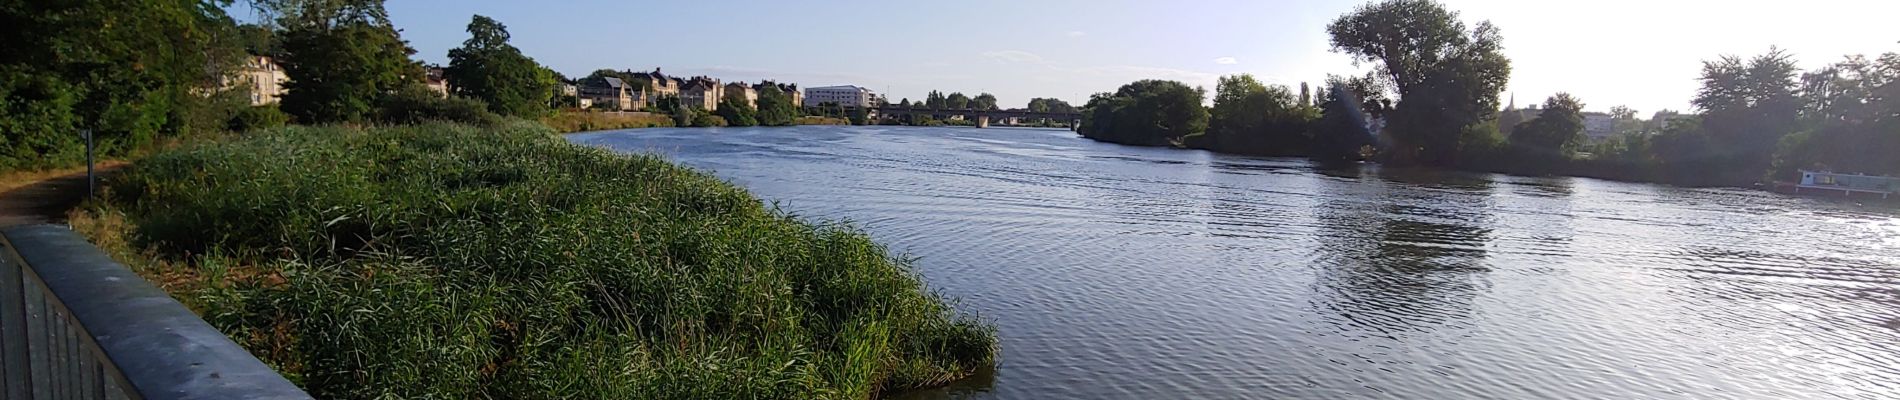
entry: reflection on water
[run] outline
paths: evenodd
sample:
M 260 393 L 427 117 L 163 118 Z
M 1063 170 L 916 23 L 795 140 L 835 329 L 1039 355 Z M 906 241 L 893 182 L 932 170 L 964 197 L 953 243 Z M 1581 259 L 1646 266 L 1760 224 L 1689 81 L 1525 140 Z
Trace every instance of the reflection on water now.
M 654 151 L 733 180 L 801 215 L 855 220 L 895 250 L 919 257 L 918 269 L 929 285 L 998 324 L 1003 360 L 995 370 L 944 388 L 901 394 L 915 398 L 1900 398 L 1900 266 L 1900 219 L 1891 211 L 1744 190 L 1683 188 L 1558 177 L 1521 177 L 1365 166 L 1318 169 L 1302 160 L 1241 157 L 1095 143 L 1055 130 L 851 127 L 656 129 L 575 135 L 569 140 L 627 151 Z

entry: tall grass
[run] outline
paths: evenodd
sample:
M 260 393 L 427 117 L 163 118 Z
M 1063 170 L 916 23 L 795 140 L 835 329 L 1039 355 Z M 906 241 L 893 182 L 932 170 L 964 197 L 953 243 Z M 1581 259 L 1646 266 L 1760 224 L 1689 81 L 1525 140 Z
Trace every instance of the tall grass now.
M 166 286 L 220 328 L 319 398 L 862 398 L 893 390 L 942 384 L 994 364 L 994 330 L 924 288 L 907 263 L 847 224 L 808 222 L 767 207 L 739 187 L 650 156 L 626 156 L 564 143 L 538 124 L 518 123 L 490 130 L 443 124 L 369 129 L 290 127 L 231 141 L 171 150 L 138 162 L 115 184 L 107 215 L 124 215 L 135 245 L 186 266 L 201 284 Z
M 558 132 L 565 133 L 604 130 L 676 126 L 673 120 L 669 115 L 646 113 L 608 113 L 589 111 L 562 111 L 543 118 L 542 122 Z

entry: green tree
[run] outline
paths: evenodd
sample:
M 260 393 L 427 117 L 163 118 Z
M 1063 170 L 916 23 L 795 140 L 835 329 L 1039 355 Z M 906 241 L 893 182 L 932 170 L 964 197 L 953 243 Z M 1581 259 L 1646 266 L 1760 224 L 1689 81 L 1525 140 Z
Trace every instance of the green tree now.
M 997 104 L 997 100 L 995 96 L 989 93 L 981 93 L 971 100 L 971 107 L 980 110 L 993 110 L 998 109 Z
M 1724 184 L 1745 184 L 1756 180 L 1771 166 L 1772 156 L 1778 142 L 1785 136 L 1795 131 L 1803 103 L 1796 95 L 1798 84 L 1796 80 L 1797 69 L 1791 56 L 1782 50 L 1771 48 L 1769 52 L 1745 61 L 1737 56 L 1726 56 L 1704 63 L 1701 79 L 1702 85 L 1692 103 L 1702 111 L 1702 129 L 1716 147 L 1709 149 L 1717 153 L 1712 161 L 1720 165 L 1707 183 Z
M 241 93 L 231 93 L 222 84 L 241 64 L 244 49 L 238 28 L 219 7 L 200 1 L 174 0 L 77 0 L 69 1 L 12 1 L 0 6 L 0 70 L 0 169 L 70 165 L 84 160 L 78 130 L 92 130 L 102 154 L 113 155 L 148 144 L 156 137 L 199 129 L 221 129 L 244 104 Z
M 971 99 L 967 96 L 959 92 L 955 92 L 946 97 L 944 105 L 947 109 L 961 110 L 970 108 L 971 104 Z
M 1101 93 L 1091 97 L 1079 132 L 1082 136 L 1101 141 L 1127 144 L 1156 146 L 1177 144 L 1183 137 L 1206 131 L 1209 115 L 1207 109 L 1201 105 L 1205 92 L 1176 81 L 1142 80 L 1121 86 L 1115 93 Z
M 278 25 L 284 27 L 282 65 L 288 78 L 280 107 L 302 123 L 355 122 L 366 120 L 384 97 L 412 85 L 419 84 L 423 74 L 420 64 L 408 58 L 415 52 L 400 37 L 398 32 L 388 21 L 381 0 L 296 1 L 284 0 L 262 3 L 272 6 L 279 17 Z
M 946 109 L 947 99 L 940 91 L 933 90 L 928 93 L 924 103 L 925 107 L 932 109 Z
M 1900 53 L 1887 53 L 1873 60 L 1861 55 L 1848 56 L 1845 60 L 1802 75 L 1803 124 L 1807 126 L 1805 131 L 1783 138 L 1774 160 L 1774 171 L 1778 179 L 1795 179 L 1798 170 L 1806 169 L 1889 175 L 1900 175 L 1900 142 Z
M 534 117 L 546 114 L 558 84 L 554 74 L 507 42 L 511 37 L 504 25 L 486 16 L 474 15 L 466 30 L 472 36 L 459 48 L 451 49 L 448 54 L 450 62 L 444 73 L 456 94 L 484 101 L 491 111 L 499 114 L 526 117 Z
M 788 126 L 793 124 L 798 116 L 798 111 L 789 94 L 780 89 L 776 83 L 766 82 L 759 91 L 756 116 L 757 124 L 767 126 Z
M 720 101 L 717 114 L 721 117 L 731 126 L 753 126 L 758 125 L 757 112 L 745 97 L 742 91 L 729 91 Z
M 1548 168 L 1568 159 L 1582 142 L 1583 119 L 1582 110 L 1583 104 L 1568 93 L 1559 93 L 1546 101 L 1536 117 L 1519 125 L 1509 137 L 1509 142 L 1520 156 L 1519 162 L 1535 164 L 1535 167 Z
M 1187 143 L 1193 147 L 1232 153 L 1272 155 L 1304 155 L 1308 150 L 1307 124 L 1318 115 L 1298 105 L 1296 96 L 1284 86 L 1270 86 L 1263 84 L 1251 75 L 1244 74 L 1219 78 L 1210 117 L 1208 131 L 1203 135 L 1191 137 Z
M 1310 126 L 1313 139 L 1311 157 L 1323 164 L 1343 162 L 1356 162 L 1362 160 L 1376 142 L 1374 133 L 1367 129 L 1367 119 L 1371 115 L 1363 109 L 1364 97 L 1355 93 L 1347 78 L 1332 75 L 1318 97 L 1321 117 Z
M 1381 80 L 1398 90 L 1399 102 L 1389 114 L 1389 133 L 1396 146 L 1391 158 L 1395 162 L 1434 165 L 1456 165 L 1468 128 L 1491 121 L 1498 107 L 1498 95 L 1507 82 L 1510 71 L 1509 60 L 1502 55 L 1501 36 L 1496 27 L 1485 21 L 1468 30 L 1456 13 L 1431 0 L 1386 0 L 1362 6 L 1332 22 L 1327 28 L 1335 50 L 1347 53 L 1360 61 L 1377 63 Z

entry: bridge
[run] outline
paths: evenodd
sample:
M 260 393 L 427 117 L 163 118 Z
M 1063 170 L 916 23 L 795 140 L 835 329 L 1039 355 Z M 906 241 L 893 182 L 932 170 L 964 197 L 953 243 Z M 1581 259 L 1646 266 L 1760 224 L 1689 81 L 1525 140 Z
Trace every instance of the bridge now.
M 36 400 L 49 399 L 86 399 L 307 400 L 311 397 L 156 286 L 120 264 L 65 226 L 26 225 L 0 229 L 0 399 Z
M 993 119 L 1013 118 L 1026 119 L 1046 119 L 1066 122 L 1075 127 L 1081 118 L 1080 112 L 1037 112 L 1024 109 L 938 109 L 918 107 L 906 107 L 894 105 L 885 105 L 878 107 L 870 107 L 866 109 L 881 116 L 923 115 L 938 118 L 950 116 L 962 116 L 966 118 L 975 120 L 979 128 L 988 127 Z

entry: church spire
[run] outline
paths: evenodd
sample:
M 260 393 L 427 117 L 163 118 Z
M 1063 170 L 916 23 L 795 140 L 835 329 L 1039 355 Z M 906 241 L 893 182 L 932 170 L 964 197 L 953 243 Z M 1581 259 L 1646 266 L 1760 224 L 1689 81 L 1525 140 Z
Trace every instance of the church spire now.
M 1506 110 L 1515 110 L 1515 97 L 1514 92 L 1511 94 L 1509 102 L 1507 106 Z

